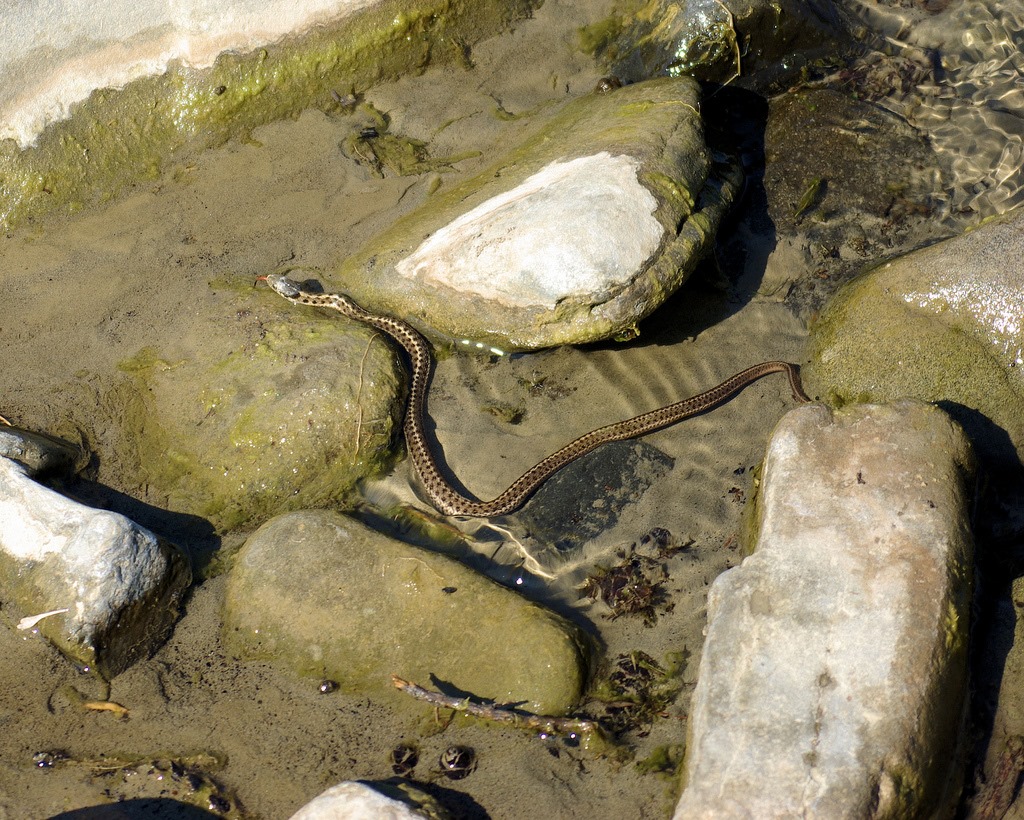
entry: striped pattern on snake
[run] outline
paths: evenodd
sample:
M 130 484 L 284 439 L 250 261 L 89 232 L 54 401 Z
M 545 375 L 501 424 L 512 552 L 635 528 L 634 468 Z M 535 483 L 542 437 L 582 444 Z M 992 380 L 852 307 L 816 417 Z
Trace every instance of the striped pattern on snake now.
M 414 468 L 431 503 L 442 513 L 450 516 L 487 517 L 503 515 L 519 509 L 544 481 L 563 467 L 605 443 L 639 437 L 709 410 L 727 401 L 752 383 L 769 374 L 783 372 L 787 374 L 794 399 L 800 402 L 810 402 L 801 385 L 798 366 L 784 361 L 765 361 L 739 372 L 715 387 L 692 397 L 589 432 L 549 455 L 528 470 L 492 501 L 481 502 L 464 496 L 449 483 L 442 473 L 430 448 L 424 427 L 427 394 L 432 370 L 432 352 L 425 339 L 411 326 L 398 319 L 368 312 L 345 295 L 309 292 L 283 274 L 270 274 L 259 279 L 267 281 L 273 290 L 294 304 L 330 309 L 381 330 L 401 346 L 410 358 L 412 372 L 408 404 L 403 431 Z

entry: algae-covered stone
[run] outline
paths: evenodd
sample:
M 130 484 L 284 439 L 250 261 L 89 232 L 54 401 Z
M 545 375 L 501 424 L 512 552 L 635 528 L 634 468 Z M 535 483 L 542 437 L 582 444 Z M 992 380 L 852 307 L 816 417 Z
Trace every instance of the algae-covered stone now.
M 948 801 L 955 798 L 956 752 L 967 686 L 967 653 L 973 573 L 971 519 L 974 461 L 971 448 L 961 429 L 939 408 L 913 400 L 886 405 L 856 405 L 834 412 L 819 404 L 806 405 L 787 413 L 774 432 L 767 452 L 760 495 L 760 533 L 754 554 L 716 579 L 709 593 L 707 634 L 690 714 L 685 788 L 675 818 L 827 817 L 838 818 L 947 816 Z
M 227 587 L 224 621 L 226 641 L 246 658 L 271 658 L 301 673 L 334 679 L 350 691 L 380 693 L 391 688 L 391 674 L 428 685 L 434 679 L 453 693 L 462 692 L 543 713 L 563 713 L 577 703 L 585 683 L 587 658 L 585 636 L 562 618 L 479 575 L 450 558 L 397 542 L 335 512 L 295 512 L 274 518 L 253 534 L 239 553 Z
M 110 678 L 158 647 L 178 616 L 178 603 L 192 579 L 188 560 L 180 551 L 120 514 L 86 507 L 29 479 L 25 466 L 0 457 L 0 591 L 5 607 L 24 617 L 22 628 L 36 628 L 68 656 Z
M 415 4 L 398 0 L 309 5 L 281 4 L 288 8 L 232 8 L 210 3 L 190 5 L 187 14 L 161 3 L 153 12 L 113 0 L 103 0 L 88 14 L 72 14 L 44 3 L 29 4 L 5 20 L 5 44 L 12 56 L 0 60 L 0 92 L 0 180 L 0 227 L 60 206 L 74 208 L 112 195 L 133 182 L 152 177 L 176 151 L 201 149 L 247 133 L 251 128 L 315 107 L 338 110 L 334 95 L 362 91 L 380 81 L 419 73 L 433 63 L 465 59 L 467 47 L 531 12 L 533 0 L 421 0 Z M 40 124 L 59 118 L 39 134 Z M 259 22 L 261 12 L 275 19 Z
M 438 194 L 343 263 L 337 274 L 342 288 L 367 307 L 399 315 L 446 336 L 508 350 L 590 341 L 634 333 L 637 322 L 652 311 L 688 277 L 709 245 L 719 221 L 736 191 L 737 174 L 724 163 L 716 163 L 703 138 L 698 85 L 690 79 L 665 79 L 576 99 L 543 124 L 531 138 L 505 152 L 486 170 L 449 191 Z
M 841 19 L 832 5 L 801 0 L 690 0 L 682 4 L 671 0 L 617 0 L 609 17 L 582 30 L 583 47 L 596 55 L 608 71 L 627 81 L 667 74 L 671 76 L 684 75 L 723 83 L 741 77 L 741 82 L 749 83 L 749 76 L 766 68 L 789 69 L 800 60 L 792 55 L 818 55 L 825 51 L 838 49 L 842 36 Z
M 838 293 L 811 331 L 811 364 L 805 369 L 805 383 L 810 393 L 835 404 L 889 400 L 906 396 L 939 403 L 965 427 L 982 454 L 1006 464 L 1024 455 L 1024 271 L 1019 262 L 1024 254 L 1024 219 L 1013 213 L 966 234 L 926 248 L 885 264 L 857 279 Z
M 260 290 L 249 297 L 254 305 L 263 297 L 260 338 L 219 360 L 205 350 L 219 348 L 225 339 L 212 335 L 194 340 L 189 357 L 171 362 L 149 349 L 120 365 L 126 376 L 109 401 L 122 407 L 121 460 L 140 465 L 144 482 L 167 498 L 166 507 L 206 518 L 223 531 L 291 509 L 345 500 L 358 480 L 390 465 L 396 424 L 402 413 L 402 371 L 393 348 L 379 335 L 361 324 L 338 316 L 295 311 L 277 297 Z

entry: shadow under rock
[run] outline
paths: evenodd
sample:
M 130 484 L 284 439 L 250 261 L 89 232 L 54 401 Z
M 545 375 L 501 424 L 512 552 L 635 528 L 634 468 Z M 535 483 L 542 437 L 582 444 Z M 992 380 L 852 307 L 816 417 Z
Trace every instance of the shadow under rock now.
M 769 111 L 768 101 L 760 95 L 743 89 L 705 84 L 701 112 L 705 124 L 707 141 L 718 164 L 740 164 L 744 175 L 743 189 L 717 229 L 713 252 L 697 268 L 688 280 L 641 324 L 641 335 L 629 344 L 634 346 L 671 345 L 697 335 L 736 313 L 752 300 L 761 284 L 769 258 L 776 245 L 776 229 L 769 212 L 767 194 L 764 187 L 765 161 L 765 135 Z M 620 348 L 621 342 L 602 342 L 591 346 L 595 348 Z
M 86 479 L 79 478 L 62 485 L 58 489 L 83 504 L 121 514 L 182 549 L 190 559 L 195 576 L 202 577 L 206 568 L 221 547 L 221 540 L 210 522 L 198 516 L 176 512 L 153 506 L 103 484 Z
M 1006 680 L 1008 660 L 1015 642 L 1019 618 L 1018 609 L 1024 602 L 1014 600 L 1013 589 L 1015 581 L 1024 575 L 1024 522 L 1019 512 L 1024 496 L 1024 469 L 994 475 L 984 481 L 975 516 L 977 579 L 972 616 L 970 660 L 971 685 L 966 748 L 966 772 L 963 796 L 955 817 L 977 817 L 978 802 L 986 792 L 999 789 L 998 778 L 1004 776 L 1019 777 L 1020 772 L 1011 767 L 1006 771 L 986 771 L 986 759 L 993 760 L 988 748 L 994 743 L 1007 743 L 1015 730 L 1014 725 L 1004 725 L 1001 732 L 997 730 L 997 716 L 1000 711 L 1000 698 L 1004 685 L 1019 688 L 1019 684 Z M 1001 757 L 1006 757 L 1009 750 L 1005 748 Z M 1017 792 L 1011 787 L 1011 799 Z
M 941 400 L 935 403 L 960 425 L 971 441 L 980 461 L 994 471 L 1003 472 L 1021 473 L 1024 469 L 1016 448 L 1008 432 L 979 411 L 959 403 L 947 400 Z
M 68 811 L 52 816 L 49 820 L 209 820 L 222 816 L 195 806 L 166 798 L 127 799 L 112 805 L 91 807 Z

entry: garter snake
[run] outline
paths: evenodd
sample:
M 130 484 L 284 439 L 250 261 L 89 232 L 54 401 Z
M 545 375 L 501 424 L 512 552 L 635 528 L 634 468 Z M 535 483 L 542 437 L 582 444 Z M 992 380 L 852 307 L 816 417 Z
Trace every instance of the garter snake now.
M 481 502 L 466 497 L 451 485 L 442 473 L 430 448 L 424 427 L 427 394 L 432 368 L 431 348 L 419 332 L 402 320 L 369 312 L 345 295 L 309 292 L 283 274 L 270 274 L 264 277 L 273 290 L 294 304 L 330 309 L 382 331 L 400 345 L 409 356 L 412 372 L 408 403 L 403 430 L 408 450 L 415 470 L 431 503 L 442 513 L 453 516 L 488 517 L 506 514 L 517 510 L 544 481 L 561 468 L 605 443 L 639 437 L 711 409 L 723 403 L 752 383 L 769 374 L 786 372 L 795 399 L 803 403 L 811 400 L 802 390 L 798 366 L 784 361 L 764 361 L 737 373 L 711 389 L 686 399 L 589 432 L 547 456 L 528 470 L 492 501 Z

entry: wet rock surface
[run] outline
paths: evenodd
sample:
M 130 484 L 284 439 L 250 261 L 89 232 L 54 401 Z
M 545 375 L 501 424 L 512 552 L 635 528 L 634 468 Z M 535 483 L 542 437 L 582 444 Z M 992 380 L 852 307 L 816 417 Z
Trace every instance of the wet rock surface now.
M 653 81 L 590 95 L 574 101 L 471 180 L 433 197 L 429 205 L 401 220 L 342 265 L 335 276 L 341 287 L 368 308 L 405 317 L 436 334 L 508 351 L 634 335 L 637 324 L 680 286 L 708 249 L 716 227 L 738 189 L 739 175 L 721 157 L 718 163 L 704 143 L 697 83 L 687 78 Z
M 348 691 L 382 693 L 389 690 L 391 674 L 428 686 L 432 682 L 451 694 L 469 694 L 541 713 L 564 713 L 579 700 L 587 677 L 589 640 L 569 622 L 445 557 L 394 541 L 345 516 L 328 512 L 297 512 L 272 519 L 249 538 L 232 569 L 225 604 L 225 638 L 245 657 L 274 659 L 303 674 L 329 678 Z
M 251 326 L 242 349 L 229 350 L 239 331 L 229 325 L 188 350 L 171 344 L 167 359 L 148 347 L 120 365 L 124 376 L 106 400 L 120 405 L 123 414 L 119 458 L 138 464 L 149 486 L 167 496 L 167 506 L 209 520 L 221 531 L 263 520 L 276 512 L 347 499 L 359 479 L 382 470 L 394 457 L 393 443 L 404 407 L 404 371 L 395 351 L 381 335 L 340 315 L 298 311 L 262 288 L 243 301 L 242 321 Z M 209 354 L 215 348 L 226 352 L 222 358 Z
M 843 817 L 927 815 L 957 798 L 951 782 L 966 693 L 967 640 L 973 573 L 969 512 L 972 495 L 973 454 L 965 435 L 939 408 L 906 400 L 892 405 L 856 405 L 835 413 L 818 404 L 797 408 L 780 422 L 769 445 L 758 502 L 760 530 L 753 555 L 715 580 L 709 595 L 707 635 L 691 712 L 685 789 L 676 809 L 676 818 L 801 815 Z
M 69 443 L 41 434 L 13 427 L 0 427 L 0 457 L 16 461 L 24 468 L 27 475 L 34 477 L 45 474 L 52 475 L 68 475 L 72 473 L 77 464 L 84 459 L 84 455 L 80 449 Z
M 766 83 L 769 76 L 792 70 L 817 56 L 834 53 L 848 41 L 836 9 L 824 3 L 785 0 L 771 3 L 760 0 L 702 0 L 681 4 L 660 0 L 618 0 L 608 18 L 585 29 L 584 43 L 612 73 L 627 81 L 653 76 L 682 74 L 724 83 L 738 80 L 743 85 Z
M 1024 250 L 1024 219 L 1012 214 L 958 237 L 926 248 L 883 265 L 852 282 L 834 300 L 811 331 L 811 363 L 806 369 L 806 382 L 811 392 L 833 403 L 889 400 L 905 396 L 941 403 L 968 431 L 982 455 L 1001 466 L 1017 464 L 1024 453 L 1024 323 L 1024 276 L 1017 261 Z
M 0 592 L 7 607 L 25 618 L 21 628 L 37 630 L 72 659 L 110 679 L 157 648 L 177 619 L 179 603 L 192 579 L 188 561 L 180 551 L 121 515 L 87 507 L 55 492 L 29 478 L 22 464 L 0 457 Z

